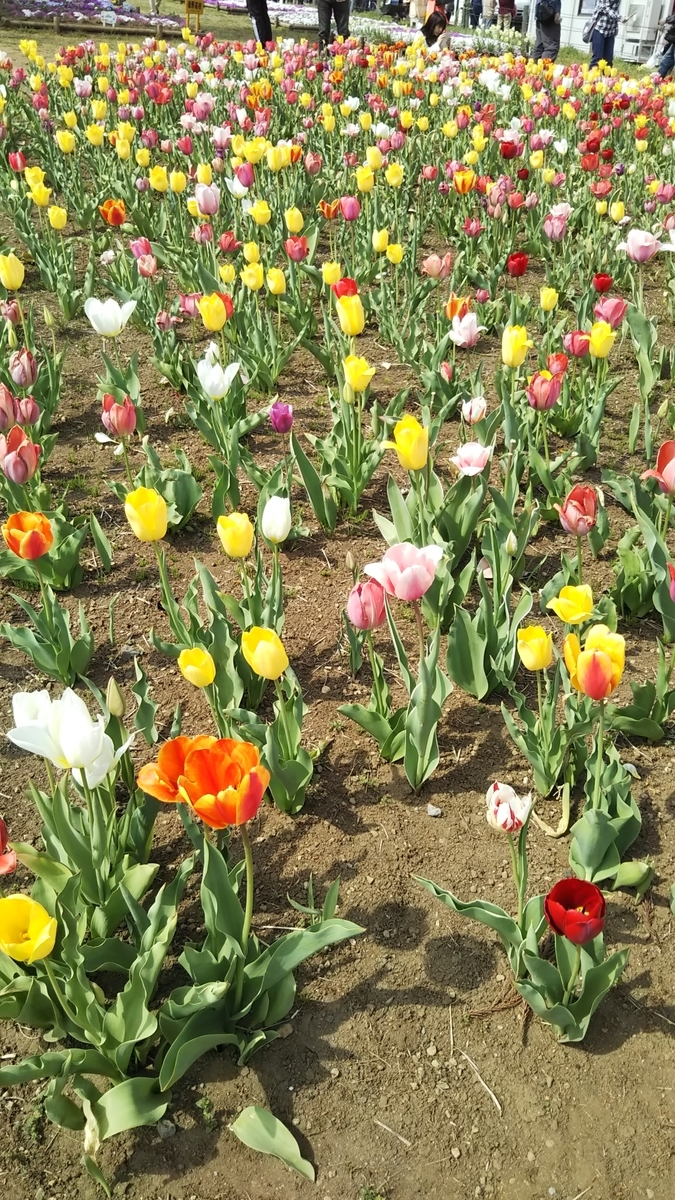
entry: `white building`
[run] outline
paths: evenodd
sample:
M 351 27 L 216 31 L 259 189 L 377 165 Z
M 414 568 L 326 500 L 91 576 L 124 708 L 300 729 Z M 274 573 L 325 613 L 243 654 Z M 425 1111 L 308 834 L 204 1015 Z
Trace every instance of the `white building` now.
M 672 0 L 621 0 L 620 16 L 628 18 L 625 24 L 619 24 L 615 47 L 615 57 L 636 62 L 645 62 L 653 51 L 658 34 L 657 25 L 673 9 Z M 561 29 L 561 46 L 574 46 L 581 50 L 588 50 L 582 39 L 582 30 L 594 10 L 594 0 L 562 0 Z M 529 32 L 534 39 L 535 33 L 534 13 L 537 0 L 531 0 Z

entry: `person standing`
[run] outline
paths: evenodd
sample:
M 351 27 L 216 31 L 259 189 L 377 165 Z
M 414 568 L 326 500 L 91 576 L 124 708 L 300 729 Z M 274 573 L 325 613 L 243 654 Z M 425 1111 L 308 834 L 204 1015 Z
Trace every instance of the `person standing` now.
M 620 18 L 619 11 L 621 0 L 598 0 L 593 14 L 594 24 L 591 40 L 592 50 L 590 68 L 596 66 L 603 59 L 609 66 L 613 66 L 615 40 Z
M 267 5 L 267 0 L 246 0 L 248 13 L 251 20 L 256 41 L 264 46 L 274 41 Z
M 675 13 L 668 16 L 663 23 L 662 27 L 664 32 L 664 49 L 659 66 L 659 75 L 664 79 L 672 72 L 675 65 Z
M 494 18 L 495 0 L 483 0 L 483 25 L 485 28 L 489 28 L 493 25 Z
M 349 25 L 350 5 L 349 0 L 317 0 L 319 35 L 319 44 L 322 51 L 331 41 L 331 17 L 334 16 L 337 31 L 337 35 L 347 39 L 349 35 Z
M 532 56 L 534 60 L 545 59 L 555 61 L 560 48 L 561 32 L 561 0 L 538 0 L 535 10 L 536 32 L 536 39 Z
M 471 0 L 470 15 L 469 17 L 470 27 L 474 28 L 478 28 L 482 14 L 482 0 Z
M 498 0 L 498 15 L 496 24 L 498 30 L 507 30 L 509 29 L 516 14 L 515 0 Z

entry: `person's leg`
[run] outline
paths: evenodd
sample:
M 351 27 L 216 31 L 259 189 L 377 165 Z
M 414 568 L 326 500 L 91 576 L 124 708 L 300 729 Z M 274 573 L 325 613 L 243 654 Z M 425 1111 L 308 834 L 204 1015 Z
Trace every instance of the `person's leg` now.
M 274 40 L 269 16 L 267 6 L 267 0 L 247 0 L 247 8 L 253 27 L 255 39 L 263 45 Z
M 317 0 L 317 7 L 319 34 L 319 43 L 321 50 L 325 49 L 326 45 L 330 42 L 332 5 L 330 0 Z
M 349 21 L 350 9 L 349 0 L 333 0 L 333 11 L 336 23 L 337 35 L 347 39 L 349 36 Z
M 659 65 L 659 75 L 664 79 L 672 72 L 675 65 L 675 42 L 666 47 Z
M 590 64 L 591 68 L 597 65 L 604 55 L 605 37 L 602 33 L 594 29 L 591 38 L 591 44 L 592 50 Z
M 609 66 L 613 66 L 615 35 L 610 36 L 605 36 L 604 43 L 604 51 L 602 56 Z
M 561 28 L 559 24 L 554 23 L 549 27 L 544 27 L 543 32 L 543 38 L 544 50 L 543 57 L 555 61 L 560 49 L 561 33 Z
M 503 30 L 507 30 L 510 28 L 512 20 L 512 15 L 509 13 L 504 15 L 503 22 Z
M 536 25 L 536 39 L 532 54 L 532 58 L 535 62 L 544 57 L 544 47 L 542 26 L 538 23 Z

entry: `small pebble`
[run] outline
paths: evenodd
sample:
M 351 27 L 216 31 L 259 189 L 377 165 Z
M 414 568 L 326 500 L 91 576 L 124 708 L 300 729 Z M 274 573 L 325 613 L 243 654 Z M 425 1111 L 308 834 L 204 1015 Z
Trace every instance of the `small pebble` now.
M 427 809 L 427 813 L 430 817 L 437 818 L 442 816 L 442 809 L 439 807 L 428 802 Z
M 340 1074 L 339 1068 L 335 1067 L 331 1069 L 330 1073 L 333 1078 L 338 1078 Z
M 461 1154 L 460 1147 L 452 1147 L 451 1150 L 452 1157 L 455 1159 L 459 1159 Z
M 534 1152 L 530 1150 L 527 1154 L 527 1159 L 530 1163 L 535 1161 L 535 1156 Z
M 171 1121 L 165 1118 L 162 1118 L 157 1122 L 156 1129 L 159 1136 L 164 1140 L 173 1137 L 176 1132 L 176 1125 Z
M 435 1057 L 437 1053 L 437 1047 L 432 1043 L 427 1047 L 426 1054 L 431 1058 Z

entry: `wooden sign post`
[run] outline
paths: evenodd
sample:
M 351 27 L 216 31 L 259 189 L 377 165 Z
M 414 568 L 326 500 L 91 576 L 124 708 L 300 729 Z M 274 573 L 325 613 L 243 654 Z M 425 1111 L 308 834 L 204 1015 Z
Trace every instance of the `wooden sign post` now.
M 200 20 L 204 7 L 204 0 L 185 0 L 185 16 L 187 28 L 190 28 L 190 18 L 194 13 L 196 20 L 196 25 L 195 32 L 199 33 L 200 27 Z

